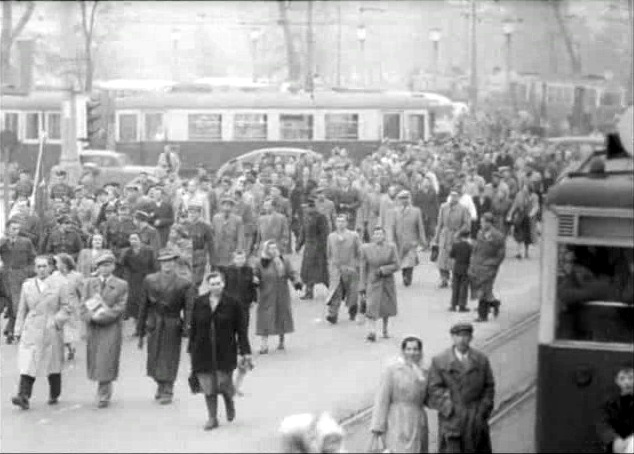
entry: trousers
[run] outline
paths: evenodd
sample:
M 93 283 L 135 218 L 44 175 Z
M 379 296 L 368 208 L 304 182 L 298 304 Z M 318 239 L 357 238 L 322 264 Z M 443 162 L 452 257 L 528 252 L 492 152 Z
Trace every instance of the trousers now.
M 28 375 L 20 375 L 19 385 L 19 389 L 18 394 L 28 399 L 31 397 L 32 393 L 33 386 L 36 379 L 35 377 Z M 52 399 L 56 399 L 60 396 L 61 392 L 61 374 L 59 373 L 48 375 L 49 391 L 49 397 Z
M 451 307 L 454 308 L 458 307 L 462 308 L 466 308 L 468 299 L 469 279 L 467 274 L 456 274 L 454 273 L 452 281 Z
M 327 304 L 328 308 L 328 316 L 337 317 L 341 304 L 342 300 L 344 300 L 349 311 L 355 310 L 357 306 L 359 278 L 357 271 L 351 271 L 349 272 L 342 272 L 341 275 L 340 280 L 329 301 Z
M 97 394 L 99 402 L 108 402 L 111 400 L 113 388 L 111 380 L 106 382 L 99 382 L 98 387 Z
M 167 397 L 172 397 L 173 395 L 174 382 L 170 381 L 160 381 L 156 380 L 157 386 L 157 392 L 156 394 L 159 398 L 164 396 Z

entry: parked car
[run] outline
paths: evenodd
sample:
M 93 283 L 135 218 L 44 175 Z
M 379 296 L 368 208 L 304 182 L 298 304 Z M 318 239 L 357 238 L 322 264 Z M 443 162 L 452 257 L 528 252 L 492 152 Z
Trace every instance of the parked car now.
M 132 165 L 125 154 L 109 150 L 84 150 L 79 153 L 80 162 L 83 168 L 93 167 L 97 169 L 97 174 L 100 181 L 105 182 L 115 182 L 124 185 L 139 176 L 141 172 L 145 172 L 151 176 L 155 173 L 156 167 L 150 166 L 146 166 Z

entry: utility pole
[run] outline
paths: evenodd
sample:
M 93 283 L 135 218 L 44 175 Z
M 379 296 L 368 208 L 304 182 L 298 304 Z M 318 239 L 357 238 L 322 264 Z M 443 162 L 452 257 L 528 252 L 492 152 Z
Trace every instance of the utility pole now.
M 307 20 L 306 41 L 307 55 L 305 79 L 305 87 L 308 92 L 312 93 L 314 89 L 314 31 L 313 8 L 313 0 L 309 0 L 307 4 Z
M 336 83 L 339 88 L 341 85 L 341 72 L 342 50 L 342 25 L 341 4 L 342 3 L 338 2 L 337 7 L 337 51 L 336 74 Z
M 67 171 L 69 184 L 73 185 L 79 180 L 81 168 L 79 161 L 77 141 L 77 100 L 75 90 L 75 81 L 73 75 L 73 68 L 76 61 L 74 34 L 67 31 L 74 29 L 71 18 L 76 17 L 76 2 L 59 2 L 60 22 L 60 31 L 62 38 L 61 56 L 64 64 L 65 90 L 62 102 L 61 139 L 62 146 L 60 160 L 60 166 Z
M 471 0 L 470 33 L 471 46 L 470 57 L 471 59 L 470 64 L 471 68 L 470 83 L 470 95 L 471 111 L 474 115 L 477 110 L 478 94 L 477 56 L 477 41 L 476 43 L 477 36 L 476 32 L 477 16 L 477 7 L 476 0 Z

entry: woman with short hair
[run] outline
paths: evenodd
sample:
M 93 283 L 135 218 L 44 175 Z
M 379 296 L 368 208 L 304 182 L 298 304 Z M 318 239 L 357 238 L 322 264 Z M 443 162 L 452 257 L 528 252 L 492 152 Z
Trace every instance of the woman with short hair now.
M 81 291 L 83 284 L 83 276 L 75 268 L 75 262 L 69 254 L 61 253 L 54 257 L 54 262 L 56 267 L 56 271 L 52 273 L 51 277 L 58 277 L 64 280 L 68 292 L 69 312 L 69 318 L 64 327 L 64 344 L 68 351 L 67 360 L 73 360 L 76 352 L 74 345 L 82 339 L 86 334 L 79 316 L 79 304 L 81 300 Z

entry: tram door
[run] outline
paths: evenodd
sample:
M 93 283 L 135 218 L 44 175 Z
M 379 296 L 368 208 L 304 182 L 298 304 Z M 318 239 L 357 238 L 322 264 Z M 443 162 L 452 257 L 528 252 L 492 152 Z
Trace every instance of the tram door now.
M 408 120 L 407 125 L 407 140 L 414 142 L 418 142 L 420 140 L 426 140 L 428 135 L 427 130 L 427 114 L 422 112 L 420 113 L 411 113 L 407 115 Z
M 383 139 L 401 140 L 401 119 L 402 115 L 399 113 L 383 113 Z

